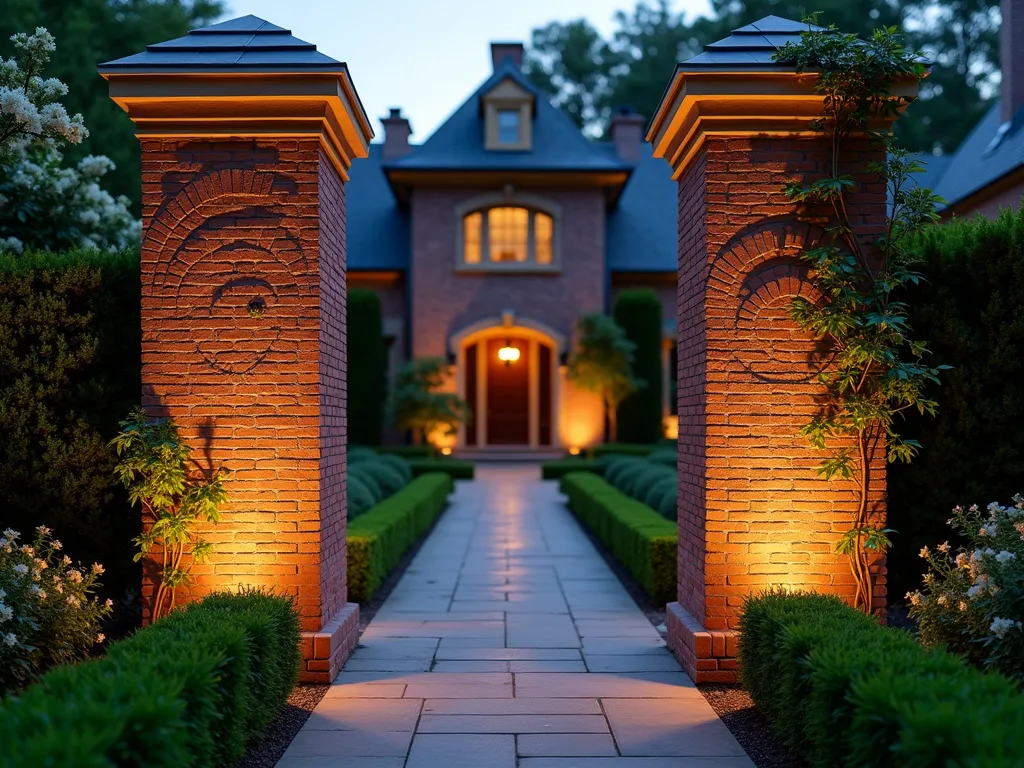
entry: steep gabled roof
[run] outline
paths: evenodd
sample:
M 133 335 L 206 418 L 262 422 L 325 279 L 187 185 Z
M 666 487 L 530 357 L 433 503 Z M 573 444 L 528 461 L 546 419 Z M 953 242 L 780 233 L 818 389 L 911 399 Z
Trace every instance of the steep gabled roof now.
M 547 97 L 528 81 L 510 59 L 504 59 L 492 75 L 422 144 L 417 146 L 408 154 L 385 165 L 386 170 L 393 170 L 556 171 L 628 171 L 631 166 L 603 152 L 584 136 L 573 122 L 550 103 Z M 505 79 L 510 79 L 534 96 L 534 108 L 532 149 L 520 151 L 486 150 L 484 144 L 484 123 L 481 111 L 481 98 Z
M 623 191 L 616 208 L 608 213 L 606 231 L 607 268 L 613 272 L 675 272 L 678 268 L 678 188 L 665 161 L 654 157 L 651 145 L 645 142 L 641 149 L 641 157 Z M 614 155 L 614 146 L 605 145 L 605 150 Z
M 232 72 L 345 72 L 347 66 L 318 51 L 315 45 L 295 38 L 290 31 L 252 15 L 248 15 L 191 31 L 184 37 L 147 46 L 144 52 L 98 65 L 101 73 L 189 72 L 212 71 L 230 68 Z
M 1008 174 L 1024 166 L 1024 109 L 1020 110 L 1010 122 L 1002 123 L 1000 117 L 1000 105 L 997 101 L 968 135 L 938 174 L 933 168 L 924 178 L 918 177 L 918 183 L 930 187 L 933 192 L 945 199 L 949 208 Z
M 346 186 L 347 240 L 347 268 L 351 271 L 379 271 L 404 270 L 408 268 L 411 244 L 409 218 L 400 208 L 382 170 L 383 144 L 371 144 L 368 157 L 355 162 L 350 171 L 350 180 Z

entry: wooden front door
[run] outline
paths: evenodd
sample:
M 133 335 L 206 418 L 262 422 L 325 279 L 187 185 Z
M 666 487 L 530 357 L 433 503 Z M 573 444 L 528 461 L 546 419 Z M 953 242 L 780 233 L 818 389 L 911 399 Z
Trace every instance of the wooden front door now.
M 487 389 L 487 442 L 491 445 L 528 445 L 530 436 L 529 381 L 529 342 L 525 339 L 519 338 L 503 339 L 499 338 L 486 341 Z M 499 359 L 499 351 L 508 341 L 521 352 L 519 359 L 508 365 Z

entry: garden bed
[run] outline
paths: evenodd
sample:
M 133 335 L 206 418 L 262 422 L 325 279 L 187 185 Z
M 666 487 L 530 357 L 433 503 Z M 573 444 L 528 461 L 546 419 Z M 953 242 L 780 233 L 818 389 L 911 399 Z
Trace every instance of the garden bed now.
M 475 464 L 470 461 L 447 458 L 408 459 L 408 463 L 415 477 L 430 473 L 445 473 L 453 480 L 472 480 L 475 475 Z

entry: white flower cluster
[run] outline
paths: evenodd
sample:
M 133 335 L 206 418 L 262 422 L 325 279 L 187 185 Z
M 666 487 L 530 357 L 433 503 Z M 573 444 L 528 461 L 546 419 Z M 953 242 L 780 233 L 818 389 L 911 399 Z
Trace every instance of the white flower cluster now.
M 76 145 L 89 136 L 81 114 L 69 116 L 65 107 L 57 100 L 67 95 L 68 87 L 55 78 L 43 78 L 33 73 L 42 71 L 56 47 L 54 39 L 45 28 L 38 27 L 33 34 L 18 33 L 10 38 L 15 48 L 15 57 L 8 59 L 0 59 L 0 154 L 26 149 L 44 143 L 68 142 Z
M 996 637 L 1001 639 L 1005 637 L 1008 632 L 1013 629 L 1020 629 L 1022 625 L 1020 621 L 996 617 L 990 626 L 990 630 Z
M 51 148 L 30 157 L 21 152 L 11 155 L 6 162 L 0 162 L 0 194 L 15 203 L 0 210 L 0 232 L 14 230 L 19 236 L 0 237 L 0 252 L 22 253 L 27 239 L 44 236 L 38 231 L 40 224 L 55 234 L 41 244 L 47 248 L 59 245 L 89 249 L 118 249 L 137 246 L 141 239 L 141 222 L 133 217 L 129 210 L 130 201 L 124 196 L 115 198 L 100 186 L 99 180 L 115 166 L 106 156 L 88 156 L 82 159 L 75 168 L 62 168 L 60 152 Z M 34 210 L 39 220 L 22 223 L 15 218 L 18 208 Z M 61 237 L 72 238 L 66 243 L 53 242 Z

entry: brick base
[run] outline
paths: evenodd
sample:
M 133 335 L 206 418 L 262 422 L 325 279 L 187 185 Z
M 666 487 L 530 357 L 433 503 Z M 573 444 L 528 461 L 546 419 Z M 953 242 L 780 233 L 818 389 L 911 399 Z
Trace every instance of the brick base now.
M 695 683 L 732 683 L 738 681 L 738 662 L 736 656 L 736 643 L 738 635 L 735 631 L 708 631 L 676 601 L 667 605 L 668 646 Z
M 303 632 L 302 643 L 304 664 L 300 676 L 300 682 L 317 683 L 332 683 L 358 642 L 358 629 L 359 607 L 354 603 L 346 603 L 340 611 L 318 632 Z

